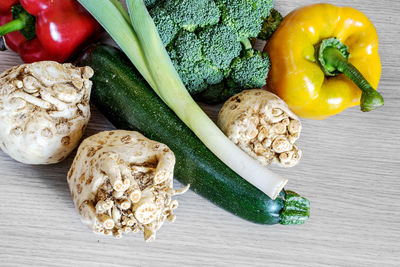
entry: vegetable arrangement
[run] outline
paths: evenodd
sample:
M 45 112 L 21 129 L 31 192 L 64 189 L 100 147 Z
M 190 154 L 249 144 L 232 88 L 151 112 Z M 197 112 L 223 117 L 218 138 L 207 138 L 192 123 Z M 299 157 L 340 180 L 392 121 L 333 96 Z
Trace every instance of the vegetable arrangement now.
M 28 63 L 45 60 L 51 60 L 61 62 L 65 61 L 90 41 L 96 40 L 102 32 L 101 27 L 76 0 L 64 0 L 60 1 L 46 0 L 1 0 L 0 6 L 0 37 L 4 36 L 7 45 L 11 49 L 17 52 L 21 57 L 23 61 Z
M 89 65 L 96 71 L 92 79 L 94 84 L 92 94 L 92 100 L 99 109 L 115 126 L 119 128 L 139 131 L 150 138 L 166 144 L 174 152 L 176 157 L 175 178 L 186 184 L 190 184 L 192 190 L 208 199 L 217 205 L 243 218 L 257 223 L 270 224 L 282 223 L 287 224 L 295 224 L 302 223 L 309 217 L 309 205 L 308 201 L 298 196 L 287 199 L 285 191 L 280 192 L 280 197 L 273 200 L 243 179 L 224 164 L 212 153 L 203 144 L 162 101 L 151 89 L 123 54 L 116 49 L 108 46 L 96 46 L 85 52 L 79 59 L 79 65 Z
M 0 148 L 13 158 L 26 164 L 47 164 L 60 162 L 77 146 L 90 117 L 89 100 L 92 91 L 92 101 L 119 130 L 99 133 L 82 142 L 67 177 L 73 200 L 83 223 L 97 233 L 120 237 L 124 234 L 142 231 L 146 241 L 152 241 L 165 220 L 174 221 L 173 209 L 179 204 L 171 197 L 185 192 L 189 187 L 215 204 L 244 219 L 260 224 L 302 224 L 310 217 L 310 202 L 292 191 L 283 190 L 287 180 L 263 167 L 272 163 L 291 168 L 300 162 L 301 153 L 296 144 L 303 126 L 297 116 L 314 119 L 325 119 L 351 106 L 360 105 L 362 111 L 370 111 L 383 105 L 383 98 L 376 90 L 381 73 L 377 34 L 371 22 L 360 12 L 351 8 L 341 8 L 327 4 L 318 4 L 297 9 L 284 18 L 273 8 L 273 0 L 127 0 L 128 12 L 118 0 L 72 0 L 58 1 L 4 0 L 0 5 L 0 32 L 9 47 L 18 53 L 25 62 L 37 62 L 14 67 L 0 75 Z M 98 38 L 102 31 L 100 23 L 126 55 L 116 48 L 104 45 L 94 45 L 84 51 L 75 61 L 81 68 L 63 62 L 89 42 Z M 221 102 L 235 93 L 223 106 L 218 117 L 218 128 L 191 97 L 210 103 Z M 255 37 L 268 41 L 264 53 L 255 50 L 250 44 Z M 173 177 L 188 185 L 180 190 L 173 189 Z M 261 89 L 267 82 L 268 89 L 276 94 Z
M 323 119 L 336 114 L 349 107 L 360 105 L 362 111 L 370 111 L 383 105 L 384 101 L 381 95 L 374 90 L 378 85 L 381 73 L 381 65 L 378 50 L 378 38 L 375 28 L 365 15 L 359 11 L 349 7 L 338 7 L 328 4 L 317 4 L 298 9 L 286 16 L 268 43 L 266 49 L 270 54 L 272 65 L 267 85 L 270 90 L 282 98 L 296 114 L 304 118 Z
M 191 97 L 186 89 L 174 67 L 163 45 L 156 28 L 142 0 L 127 1 L 127 5 L 130 12 L 130 24 L 129 16 L 118 1 L 103 0 L 94 2 L 87 0 L 79 1 L 102 25 L 130 59 L 141 74 L 159 96 L 198 137 L 211 151 L 234 171 L 273 199 L 277 197 L 288 180 L 277 175 L 265 168 L 232 143 L 201 109 Z

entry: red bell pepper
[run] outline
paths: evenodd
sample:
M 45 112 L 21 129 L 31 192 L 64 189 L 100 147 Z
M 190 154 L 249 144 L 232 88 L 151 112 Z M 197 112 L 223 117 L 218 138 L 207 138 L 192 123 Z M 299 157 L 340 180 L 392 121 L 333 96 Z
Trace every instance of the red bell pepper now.
M 0 36 L 4 36 L 7 46 L 19 54 L 24 62 L 30 63 L 35 61 L 50 60 L 61 62 L 65 61 L 76 52 L 89 42 L 99 38 L 102 32 L 102 28 L 92 16 L 75 0 L 0 0 L 0 26 Z

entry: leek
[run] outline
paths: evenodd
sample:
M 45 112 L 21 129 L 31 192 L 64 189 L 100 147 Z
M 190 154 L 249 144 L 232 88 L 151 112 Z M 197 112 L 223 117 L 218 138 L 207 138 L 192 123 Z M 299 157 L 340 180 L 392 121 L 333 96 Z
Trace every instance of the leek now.
M 287 180 L 265 168 L 230 141 L 201 109 L 187 91 L 172 63 L 158 34 L 157 29 L 142 0 L 127 0 L 127 4 L 131 22 L 127 22 L 126 11 L 121 10 L 121 5 L 115 0 L 78 0 L 82 5 L 94 16 L 126 54 L 144 78 L 158 95 L 197 136 L 217 157 L 243 178 L 273 199 L 277 197 L 287 182 Z

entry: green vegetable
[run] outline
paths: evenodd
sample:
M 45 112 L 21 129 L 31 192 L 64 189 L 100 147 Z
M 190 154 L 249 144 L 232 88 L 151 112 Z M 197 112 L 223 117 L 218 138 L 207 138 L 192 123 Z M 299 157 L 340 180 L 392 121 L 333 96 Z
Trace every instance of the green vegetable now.
M 167 1 L 158 1 L 158 6 L 166 11 L 177 26 L 191 32 L 195 31 L 199 27 L 203 27 L 209 25 L 213 25 L 218 23 L 220 15 L 220 12 L 217 7 L 213 0 L 195 0 L 197 1 L 189 0 L 179 0 Z
M 215 0 L 221 10 L 222 16 L 222 22 L 227 25 L 233 28 L 237 33 L 239 41 L 240 40 L 251 37 L 256 37 L 260 31 L 262 22 L 261 18 L 268 16 L 268 15 L 273 7 L 273 0 Z
M 265 40 L 269 39 L 279 26 L 283 18 L 281 14 L 276 10 L 272 9 L 268 17 L 265 18 L 263 22 L 261 31 L 258 36 L 259 39 Z
M 273 5 L 273 0 L 166 0 L 157 2 L 155 6 L 149 7 L 150 13 L 154 20 L 163 43 L 166 47 L 176 69 L 188 91 L 193 95 L 203 94 L 197 97 L 208 103 L 222 102 L 235 92 L 239 92 L 244 89 L 257 88 L 265 85 L 270 63 L 268 57 L 262 57 L 258 55 L 253 55 L 258 67 L 252 68 L 238 68 L 238 61 L 243 61 L 243 55 L 247 54 L 249 47 L 241 45 L 241 42 L 247 43 L 250 37 L 255 37 L 259 34 L 262 24 L 262 17 L 268 16 Z M 222 91 L 217 89 L 227 87 Z
M 218 83 L 222 81 L 224 73 L 217 68 L 215 68 L 211 61 L 203 61 L 199 63 L 203 58 L 202 51 L 202 41 L 193 33 L 181 30 L 178 34 L 174 42 L 177 44 L 177 49 L 169 51 L 170 57 L 184 84 L 191 88 L 195 88 L 196 92 L 200 92 L 206 88 L 208 83 Z M 231 48 L 227 42 L 226 48 L 231 49 Z M 207 37 L 205 35 L 203 39 L 207 41 Z M 220 34 L 222 34 L 221 30 Z
M 153 21 L 146 9 L 142 0 L 128 0 L 127 4 L 132 24 L 128 23 L 128 14 L 123 9 L 118 1 L 99 0 L 95 2 L 88 0 L 78 0 L 82 5 L 99 21 L 134 64 L 142 75 L 158 95 L 199 138 L 217 157 L 243 178 L 258 188 L 273 199 L 277 197 L 279 193 L 288 181 L 262 166 L 230 141 L 202 110 L 190 96 L 175 69 L 163 45 Z
M 264 86 L 270 66 L 267 53 L 263 53 L 253 50 L 251 47 L 250 41 L 247 39 L 242 42 L 246 49 L 242 51 L 242 55 L 234 59 L 231 64 L 230 74 L 225 83 L 222 83 L 210 86 L 204 91 L 195 96 L 196 100 L 211 104 L 215 104 L 223 101 L 231 96 L 241 92 L 245 88 L 260 88 Z
M 156 95 L 125 56 L 116 48 L 101 45 L 92 47 L 79 57 L 79 65 L 90 65 L 94 70 L 92 94 L 91 100 L 96 106 L 116 127 L 129 130 L 138 130 L 149 138 L 166 144 L 175 152 L 176 162 L 174 176 L 180 181 L 186 184 L 191 183 L 191 189 L 219 206 L 236 215 L 253 222 L 265 224 L 275 224 L 280 222 L 286 224 L 302 224 L 309 215 L 309 202 L 296 194 L 296 198 L 291 197 L 288 190 L 288 201 L 283 189 L 279 198 L 272 200 L 259 190 L 244 180 L 229 168 L 205 147 L 202 143 Z
M 243 56 L 235 59 L 232 63 L 231 68 L 232 70 L 228 82 L 232 84 L 231 88 L 235 86 L 238 86 L 242 88 L 260 88 L 265 85 L 265 81 L 269 70 L 270 64 L 265 64 L 264 58 L 268 58 L 267 53 L 262 53 L 259 51 L 254 51 L 251 47 L 250 42 L 247 38 L 246 40 L 248 44 Z
M 280 215 L 281 220 L 280 223 L 284 225 L 299 224 L 303 224 L 309 217 L 310 213 L 309 209 L 310 205 L 309 201 L 303 197 L 292 191 L 286 191 L 285 204 L 283 210 L 281 210 Z

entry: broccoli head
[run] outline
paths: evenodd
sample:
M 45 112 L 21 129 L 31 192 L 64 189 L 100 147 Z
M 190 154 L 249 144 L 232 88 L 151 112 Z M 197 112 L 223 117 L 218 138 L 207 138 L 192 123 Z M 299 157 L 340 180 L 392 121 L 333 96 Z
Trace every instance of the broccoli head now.
M 251 87 L 261 87 L 265 84 L 269 66 L 268 58 L 263 58 L 260 53 L 255 52 L 243 43 L 248 43 L 248 38 L 255 37 L 260 33 L 263 22 L 262 18 L 268 15 L 273 5 L 273 0 L 147 0 L 145 2 L 156 25 L 162 41 L 166 47 L 172 61 L 178 73 L 189 92 L 193 95 L 206 91 L 208 96 L 216 96 L 218 90 L 223 92 L 219 98 L 229 97 L 232 92 Z M 223 89 L 222 88 L 227 86 L 233 89 Z

